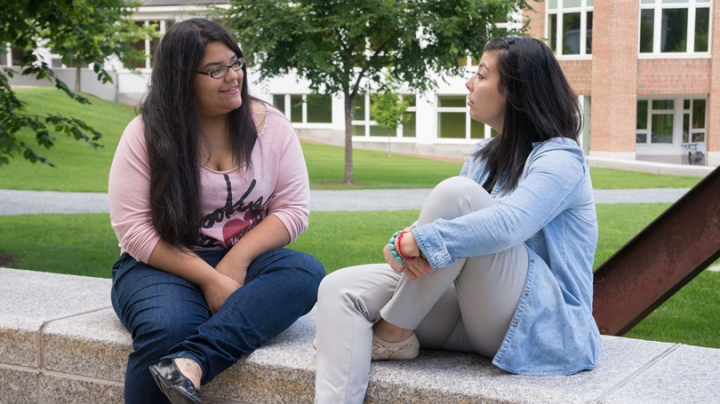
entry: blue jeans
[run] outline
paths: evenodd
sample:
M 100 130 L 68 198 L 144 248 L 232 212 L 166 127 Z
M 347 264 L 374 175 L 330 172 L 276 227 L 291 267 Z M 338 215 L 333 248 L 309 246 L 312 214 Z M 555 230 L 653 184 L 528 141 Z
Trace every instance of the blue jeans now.
M 287 249 L 275 249 L 260 255 L 248 268 L 245 284 L 231 295 L 215 315 L 211 315 L 201 289 L 188 281 L 138 261 L 128 254 L 123 254 L 112 268 L 113 280 L 111 295 L 113 307 L 121 322 L 132 333 L 133 351 L 129 356 L 125 381 L 125 403 L 170 403 L 154 382 L 147 368 L 163 358 L 187 358 L 198 362 L 203 372 L 202 384 L 206 384 L 223 371 L 233 365 L 242 355 L 250 353 L 291 326 L 299 317 L 310 311 L 316 301 L 319 284 L 325 274 L 322 264 L 310 255 Z M 214 267 L 223 258 L 227 250 L 198 252 L 199 256 Z

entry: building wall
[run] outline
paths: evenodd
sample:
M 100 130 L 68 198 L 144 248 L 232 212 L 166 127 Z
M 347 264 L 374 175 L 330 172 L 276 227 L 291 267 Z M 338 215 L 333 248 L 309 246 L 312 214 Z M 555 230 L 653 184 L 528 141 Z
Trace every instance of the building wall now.
M 711 67 L 712 63 L 710 59 L 646 59 L 638 61 L 637 76 L 637 94 L 710 94 Z
M 711 55 L 713 55 L 710 68 L 710 89 L 708 97 L 708 121 L 706 145 L 707 149 L 708 164 L 716 166 L 720 164 L 720 10 L 718 10 L 718 1 L 713 2 L 712 19 Z
M 559 63 L 571 87 L 576 94 L 581 95 L 590 95 L 592 92 L 592 60 L 560 60 Z
M 594 2 L 592 73 L 591 85 L 592 89 L 592 139 L 590 155 L 601 154 L 634 159 L 635 144 L 636 106 L 638 36 L 638 20 L 639 0 L 615 0 Z

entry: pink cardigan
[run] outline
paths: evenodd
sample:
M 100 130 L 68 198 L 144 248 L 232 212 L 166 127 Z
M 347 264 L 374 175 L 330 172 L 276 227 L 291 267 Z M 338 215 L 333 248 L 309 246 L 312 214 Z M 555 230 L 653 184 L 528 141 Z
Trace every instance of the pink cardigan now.
M 200 239 L 195 249 L 209 249 L 230 248 L 248 231 L 269 214 L 277 216 L 288 230 L 292 242 L 307 228 L 310 196 L 307 169 L 299 141 L 289 121 L 276 109 L 268 107 L 266 123 L 253 148 L 251 166 L 245 172 L 244 167 L 222 172 L 200 166 L 201 201 L 203 220 Z M 109 201 L 111 223 L 119 241 L 121 252 L 127 252 L 140 262 L 147 262 L 160 237 L 152 224 L 149 196 L 150 184 L 150 173 L 142 117 L 138 116 L 129 123 L 121 138 L 112 163 L 109 179 Z

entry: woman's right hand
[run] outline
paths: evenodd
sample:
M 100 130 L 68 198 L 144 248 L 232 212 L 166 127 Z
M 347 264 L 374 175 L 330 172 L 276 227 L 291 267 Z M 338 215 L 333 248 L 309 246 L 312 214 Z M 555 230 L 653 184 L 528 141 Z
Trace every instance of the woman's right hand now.
M 217 313 L 229 296 L 242 286 L 239 283 L 229 277 L 218 272 L 216 272 L 216 276 L 214 276 L 212 280 L 201 287 L 206 301 L 212 315 Z

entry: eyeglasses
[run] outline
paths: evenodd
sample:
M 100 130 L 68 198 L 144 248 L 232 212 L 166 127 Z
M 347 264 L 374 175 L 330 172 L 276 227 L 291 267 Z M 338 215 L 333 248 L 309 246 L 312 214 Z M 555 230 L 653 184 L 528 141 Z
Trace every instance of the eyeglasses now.
M 220 66 L 213 69 L 207 72 L 197 71 L 198 74 L 204 74 L 210 76 L 211 78 L 218 79 L 222 78 L 228 74 L 230 67 L 235 71 L 240 71 L 245 65 L 245 61 L 244 57 L 240 57 L 229 65 L 225 66 Z

